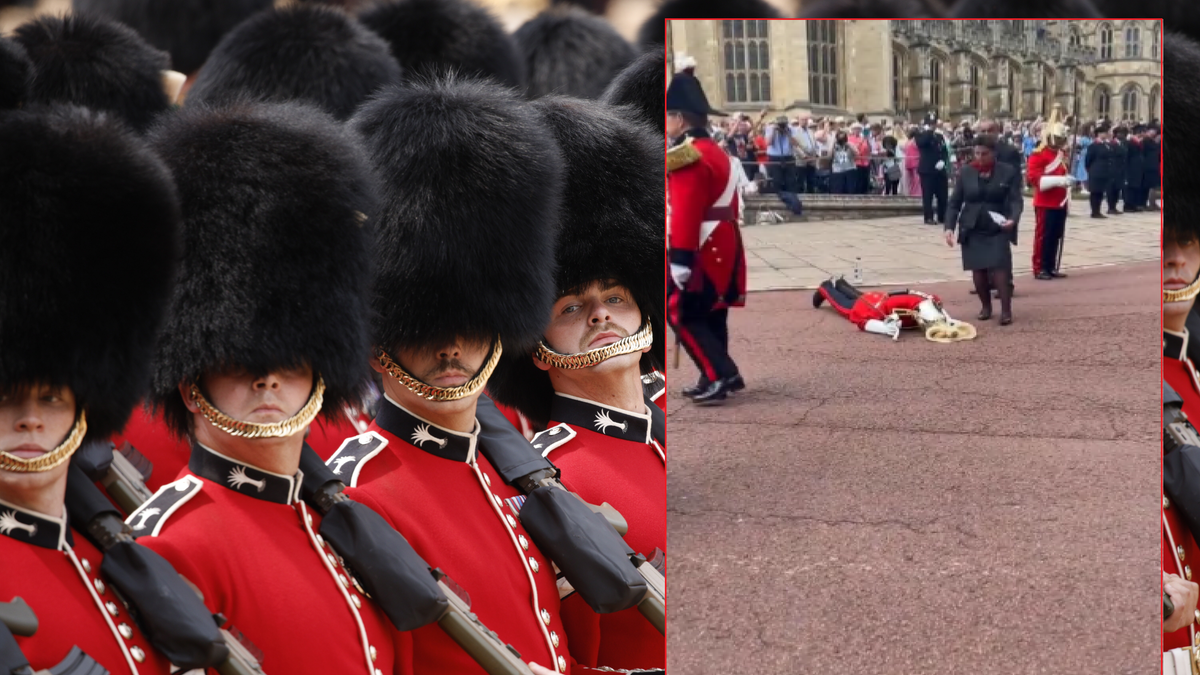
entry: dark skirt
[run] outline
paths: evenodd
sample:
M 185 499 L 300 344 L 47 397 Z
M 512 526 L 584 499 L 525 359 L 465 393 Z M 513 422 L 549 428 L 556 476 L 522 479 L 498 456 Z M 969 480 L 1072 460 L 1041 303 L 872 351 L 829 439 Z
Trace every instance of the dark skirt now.
M 969 232 L 961 243 L 961 250 L 964 270 L 1002 269 L 1010 269 L 1012 265 L 1012 257 L 1011 236 L 1007 233 L 999 230 L 987 233 L 976 231 Z

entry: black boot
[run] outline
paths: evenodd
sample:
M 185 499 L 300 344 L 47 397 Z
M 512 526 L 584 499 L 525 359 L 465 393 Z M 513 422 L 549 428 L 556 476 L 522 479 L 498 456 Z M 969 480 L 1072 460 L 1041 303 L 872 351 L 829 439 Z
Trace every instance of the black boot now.
M 707 389 L 711 384 L 703 374 L 697 384 L 692 386 L 683 388 L 681 392 L 684 396 L 691 398 L 694 397 Z
M 717 405 L 726 400 L 729 389 L 728 379 L 719 379 L 711 383 L 701 392 L 691 397 L 694 402 L 699 405 Z
M 742 376 L 739 374 L 726 379 L 728 390 L 731 393 L 735 393 L 744 390 L 746 385 Z
M 819 290 L 813 293 L 812 303 L 814 308 L 820 308 L 824 301 L 824 297 Z

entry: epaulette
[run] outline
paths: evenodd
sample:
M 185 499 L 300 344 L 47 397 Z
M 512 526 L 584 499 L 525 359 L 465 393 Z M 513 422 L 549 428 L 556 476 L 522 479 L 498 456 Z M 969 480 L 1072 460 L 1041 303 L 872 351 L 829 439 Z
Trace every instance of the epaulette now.
M 666 390 L 665 383 L 665 378 L 662 373 L 656 371 L 645 374 L 640 377 L 643 384 L 644 395 L 652 401 L 656 401 Z
M 194 476 L 187 475 L 180 479 L 163 486 L 147 501 L 129 515 L 125 522 L 132 528 L 132 537 L 137 538 L 143 536 L 158 536 L 167 519 L 182 506 L 200 492 L 204 482 Z
M 572 439 L 578 434 L 568 425 L 564 423 L 550 428 L 535 435 L 531 441 L 534 448 L 540 453 L 542 457 L 546 457 L 550 452 L 566 443 Z
M 702 156 L 699 150 L 694 147 L 692 137 L 687 137 L 683 142 L 668 149 L 667 154 L 667 171 L 671 172 L 698 162 Z
M 343 442 L 336 452 L 326 461 L 326 465 L 332 469 L 332 473 L 337 476 L 348 486 L 355 487 L 360 473 L 364 465 L 386 447 L 388 440 L 375 431 L 368 431 L 360 435 L 349 438 Z

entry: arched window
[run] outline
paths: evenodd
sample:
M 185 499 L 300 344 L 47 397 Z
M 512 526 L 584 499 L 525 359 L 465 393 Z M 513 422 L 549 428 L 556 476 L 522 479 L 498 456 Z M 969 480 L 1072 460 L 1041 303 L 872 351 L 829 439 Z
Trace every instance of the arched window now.
M 945 80 L 944 75 L 945 65 L 942 59 L 938 57 L 933 57 L 930 62 L 930 75 L 931 79 L 930 90 L 930 104 L 940 115 L 941 108 L 944 98 L 944 90 Z
M 1111 24 L 1104 24 L 1099 28 L 1100 44 L 1100 59 L 1111 60 L 1113 57 L 1113 30 Z
M 905 55 L 900 51 L 894 48 L 892 58 L 892 98 L 893 110 L 900 112 L 907 110 L 906 81 L 905 75 L 906 71 L 906 62 Z
M 1055 97 L 1053 77 L 1049 69 L 1043 64 L 1039 64 L 1039 68 L 1041 72 L 1041 82 L 1043 95 L 1042 100 L 1042 116 L 1048 120 L 1051 113 L 1053 101 Z
M 1141 29 L 1135 25 L 1127 25 L 1124 32 L 1125 50 L 1125 58 L 1141 58 L 1141 43 L 1140 39 L 1141 33 Z
M 1006 81 L 1009 98 L 1009 107 L 1008 111 L 1015 116 L 1019 112 L 1020 91 L 1018 84 L 1018 73 L 1012 62 L 1007 62 L 1007 77 Z
M 1139 91 L 1136 85 L 1131 84 L 1125 86 L 1121 92 L 1121 116 L 1123 120 L 1127 120 L 1138 121 L 1140 115 L 1139 102 Z
M 723 20 L 722 25 L 722 51 L 725 76 L 725 95 L 728 102 L 735 103 L 757 103 L 770 101 L 770 55 L 768 22 L 764 20 Z
M 1149 95 L 1149 116 L 1151 120 L 1159 119 L 1160 114 L 1159 107 L 1160 90 L 1158 85 L 1154 85 L 1151 89 Z
M 1151 53 L 1151 58 L 1154 60 L 1158 60 L 1160 51 L 1160 36 L 1159 23 L 1155 22 L 1152 30 Z
M 982 70 L 978 64 L 972 62 L 969 68 L 969 89 L 968 106 L 977 115 L 981 115 L 980 104 L 980 91 Z
M 1069 39 L 1069 44 L 1074 47 L 1080 47 L 1084 42 L 1077 26 L 1072 25 L 1070 28 Z
M 1073 100 L 1072 113 L 1077 120 L 1083 116 L 1082 102 L 1085 91 L 1085 82 L 1082 70 L 1076 70 L 1072 79 L 1072 96 Z
M 1107 86 L 1101 85 L 1096 88 L 1094 98 L 1095 106 L 1095 111 L 1097 119 L 1108 118 L 1111 110 L 1111 93 Z
M 832 20 L 811 20 L 806 22 L 809 54 L 810 92 L 810 100 L 815 104 L 835 107 L 839 106 L 840 61 L 839 22 Z

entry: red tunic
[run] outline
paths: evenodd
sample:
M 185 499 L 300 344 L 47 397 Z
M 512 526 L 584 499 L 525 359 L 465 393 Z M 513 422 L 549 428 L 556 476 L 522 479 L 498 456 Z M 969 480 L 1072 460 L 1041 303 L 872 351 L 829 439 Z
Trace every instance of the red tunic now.
M 431 566 L 441 569 L 470 595 L 471 611 L 519 652 L 523 659 L 568 673 L 572 664 L 560 614 L 560 603 L 554 567 L 529 539 L 517 517 L 523 497 L 518 490 L 504 483 L 487 459 L 476 451 L 477 436 L 449 431 L 415 416 L 386 398 L 368 433 L 347 440 L 328 463 L 350 486 L 345 494 L 372 507 L 393 525 Z M 414 673 L 443 674 L 469 674 L 485 672 L 436 624 L 412 631 Z
M 665 448 L 652 437 L 653 414 L 662 417 L 662 412 L 656 409 L 637 414 L 558 393 L 551 408 L 551 428 L 535 437 L 532 445 L 561 470 L 563 484 L 592 504 L 609 503 L 624 516 L 629 527 L 625 539 L 631 548 L 651 559 L 657 549 L 667 552 Z M 576 593 L 563 601 L 564 622 L 571 637 L 572 655 L 581 663 L 631 669 L 665 668 L 665 639 L 635 608 L 611 614 L 597 615 Z
M 1067 187 L 1063 186 L 1043 189 L 1039 186 L 1042 176 L 1064 176 L 1069 172 L 1062 152 L 1047 146 L 1031 154 L 1027 163 L 1027 184 L 1034 189 L 1033 204 L 1035 208 L 1051 208 L 1058 209 L 1066 207 L 1069 201 L 1069 192 Z
M 262 665 L 265 673 L 407 673 L 395 651 L 407 645 L 408 635 L 397 633 L 383 614 L 359 592 L 329 546 L 316 535 L 321 519 L 298 500 L 299 484 L 296 478 L 267 473 L 197 446 L 187 475 L 165 487 L 127 519 L 140 543 L 158 552 L 201 590 L 206 605 L 213 613 L 220 612 L 264 654 Z
M 25 600 L 38 618 L 39 628 L 33 637 L 16 637 L 16 642 L 35 671 L 47 670 L 61 662 L 75 645 L 114 675 L 137 674 L 165 675 L 171 671 L 169 662 L 152 648 L 121 602 L 99 574 L 103 555 L 82 534 L 67 527 L 63 522 L 0 501 L 0 535 L 0 581 L 0 600 L 6 602 L 18 596 Z
M 692 138 L 692 145 L 699 154 L 699 159 L 668 172 L 668 188 L 670 204 L 668 239 L 670 262 L 688 265 L 693 271 L 688 290 L 698 291 L 704 278 L 717 289 L 718 298 L 715 309 L 733 306 L 744 306 L 746 291 L 746 261 L 737 219 L 738 197 L 729 159 L 725 152 L 708 137 Z
M 1162 510 L 1163 517 L 1162 536 L 1162 568 L 1164 572 L 1178 575 L 1190 581 L 1200 581 L 1192 572 L 1200 562 L 1200 547 L 1182 517 L 1164 494 Z M 1191 419 L 1200 419 L 1200 379 L 1186 354 L 1187 336 L 1164 333 L 1164 355 L 1162 359 L 1163 377 L 1183 400 L 1183 411 Z M 1184 628 L 1162 636 L 1164 650 L 1189 646 L 1193 641 L 1191 628 Z M 1182 560 L 1177 559 L 1176 545 L 1183 550 Z
M 848 314 L 844 314 L 848 320 L 855 324 L 860 330 L 865 330 L 866 323 L 870 320 L 884 320 L 895 310 L 915 311 L 921 302 L 931 297 L 940 302 L 937 296 L 927 296 L 909 293 L 890 295 L 886 292 L 879 291 L 865 292 L 858 298 Z M 911 316 L 902 316 L 901 321 L 902 328 L 913 328 L 919 325 L 915 318 Z

